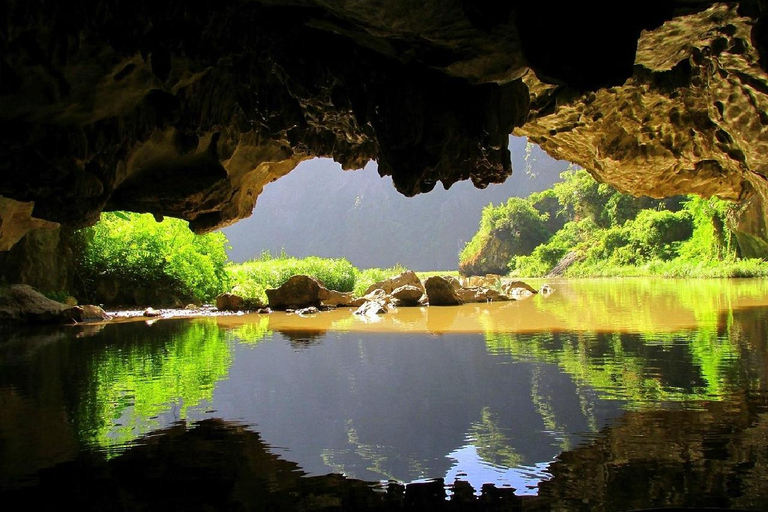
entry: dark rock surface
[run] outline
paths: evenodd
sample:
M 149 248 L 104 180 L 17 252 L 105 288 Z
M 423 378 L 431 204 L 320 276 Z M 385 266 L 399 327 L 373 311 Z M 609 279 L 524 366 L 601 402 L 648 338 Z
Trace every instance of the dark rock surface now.
M 320 291 L 324 288 L 320 282 L 312 277 L 304 275 L 294 275 L 278 288 L 265 290 L 269 303 L 269 307 L 275 310 L 298 309 L 313 306 L 318 308 L 321 304 L 321 295 L 325 295 Z
M 530 137 L 552 155 L 576 162 L 623 191 L 658 196 L 693 192 L 744 201 L 743 218 L 733 219 L 736 227 L 759 230 L 750 248 L 765 249 L 765 220 L 768 83 L 766 72 L 765 1 L 712 5 L 708 2 L 633 2 L 609 9 L 547 3 L 446 0 L 335 3 L 318 0 L 223 2 L 213 3 L 86 0 L 73 5 L 32 0 L 7 4 L 0 34 L 0 131 L 0 248 L 11 246 L 26 229 L 54 222 L 76 227 L 95 222 L 103 209 L 122 209 L 186 218 L 197 232 L 212 230 L 249 215 L 264 185 L 290 172 L 300 161 L 317 156 L 332 157 L 349 170 L 376 159 L 381 175 L 391 175 L 397 190 L 409 196 L 470 178 L 477 187 L 504 180 L 511 172 L 507 135 L 512 131 Z
M 425 285 L 426 293 L 428 297 L 430 306 L 450 306 L 464 304 L 458 292 L 459 288 L 454 285 L 455 280 L 445 276 L 432 276 L 425 281 Z
M 31 287 L 23 284 L 0 287 L 0 323 L 13 324 L 35 324 L 97 322 L 111 319 L 100 306 L 86 305 L 72 307 L 48 298 Z

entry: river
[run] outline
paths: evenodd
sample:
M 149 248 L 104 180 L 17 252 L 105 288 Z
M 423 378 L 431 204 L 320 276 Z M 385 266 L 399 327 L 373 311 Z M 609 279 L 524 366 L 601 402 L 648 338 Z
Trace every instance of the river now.
M 48 507 L 65 500 L 85 510 L 407 510 L 497 506 L 517 510 L 631 510 L 656 507 L 712 507 L 768 510 L 768 280 L 603 279 L 548 281 L 555 292 L 518 301 L 447 307 L 404 308 L 371 320 L 342 309 L 305 317 L 284 313 L 175 320 L 135 321 L 38 329 L 3 329 L 0 344 L 0 489 L 3 500 Z

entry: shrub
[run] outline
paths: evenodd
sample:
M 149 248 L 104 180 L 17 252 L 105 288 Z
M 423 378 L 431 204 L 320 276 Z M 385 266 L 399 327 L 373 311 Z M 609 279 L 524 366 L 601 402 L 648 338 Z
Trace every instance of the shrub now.
M 226 267 L 232 285 L 232 292 L 249 299 L 259 299 L 266 303 L 265 289 L 279 287 L 291 277 L 300 274 L 312 276 L 322 282 L 326 288 L 343 292 L 353 291 L 358 278 L 359 271 L 346 259 L 333 259 L 310 256 L 302 259 L 291 257 L 282 252 L 278 257 L 273 257 L 266 251 L 260 258 L 237 264 L 231 264 Z
M 186 221 L 169 218 L 157 223 L 152 215 L 119 212 L 102 214 L 100 222 L 79 232 L 82 253 L 78 262 L 78 268 L 87 296 L 92 291 L 97 279 L 105 276 L 115 280 L 128 287 L 161 289 L 177 295 L 182 299 L 210 300 L 227 288 L 227 277 L 225 266 L 227 259 L 225 248 L 228 239 L 221 232 L 197 235 L 190 231 Z

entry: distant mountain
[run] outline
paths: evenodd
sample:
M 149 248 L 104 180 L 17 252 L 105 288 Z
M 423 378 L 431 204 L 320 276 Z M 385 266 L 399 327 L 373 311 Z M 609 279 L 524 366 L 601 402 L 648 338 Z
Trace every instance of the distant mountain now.
M 510 148 L 514 173 L 505 183 L 477 190 L 470 182 L 459 182 L 446 191 L 438 186 L 431 192 L 407 199 L 396 191 L 389 177 L 379 178 L 376 163 L 371 163 L 362 170 L 342 171 L 340 165 L 328 159 L 316 159 L 302 163 L 288 175 L 267 186 L 259 197 L 253 215 L 223 230 L 232 245 L 229 255 L 232 260 L 239 262 L 258 256 L 265 250 L 277 255 L 283 248 L 288 255 L 299 257 L 314 255 L 328 257 L 344 257 L 360 268 L 389 267 L 398 263 L 412 270 L 449 270 L 458 268 L 458 253 L 477 230 L 483 207 L 490 203 L 498 204 L 512 196 L 524 197 L 532 192 L 546 189 L 559 179 L 559 173 L 567 168 L 569 163 L 552 159 L 536 146 L 526 147 L 526 138 L 510 137 Z

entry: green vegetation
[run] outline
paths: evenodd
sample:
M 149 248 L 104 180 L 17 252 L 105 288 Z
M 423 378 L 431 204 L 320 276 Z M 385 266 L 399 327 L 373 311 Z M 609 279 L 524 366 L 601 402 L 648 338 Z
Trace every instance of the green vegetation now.
M 79 401 L 78 422 L 77 429 L 82 441 L 87 445 L 99 447 L 108 455 L 117 455 L 131 443 L 161 426 L 160 415 L 172 411 L 177 420 L 185 420 L 192 410 L 211 402 L 216 383 L 227 377 L 232 361 L 231 340 L 213 319 L 200 319 L 191 322 L 164 324 L 160 328 L 167 332 L 168 338 L 164 343 L 149 344 L 141 342 L 146 334 L 140 333 L 135 340 L 117 336 L 114 345 L 101 352 L 90 362 L 88 396 Z
M 259 258 L 240 264 L 229 264 L 226 268 L 231 284 L 231 292 L 255 303 L 266 303 L 265 289 L 278 287 L 294 275 L 300 274 L 312 276 L 319 280 L 326 288 L 342 292 L 353 292 L 357 295 L 362 295 L 371 284 L 388 278 L 404 271 L 403 267 L 397 266 L 387 269 L 359 269 L 343 258 L 331 258 L 309 257 L 300 259 L 286 255 L 284 252 L 277 256 L 273 256 L 266 250 Z
M 197 236 L 189 230 L 187 222 L 176 219 L 167 219 L 157 223 L 152 215 L 117 212 L 103 214 L 100 222 L 79 232 L 82 245 L 78 268 L 86 297 L 90 297 L 105 279 L 118 284 L 120 288 L 133 290 L 137 289 L 161 291 L 168 296 L 172 295 L 181 300 L 208 301 L 227 288 L 228 277 L 224 267 L 227 260 L 225 249 L 228 240 L 221 232 Z
M 491 239 L 498 237 L 501 233 L 505 234 L 505 241 L 514 248 L 515 252 L 529 250 L 548 239 L 550 235 L 544 225 L 549 216 L 545 213 L 541 213 L 527 200 L 511 196 L 508 201 L 496 207 L 489 205 L 483 209 L 479 230 L 465 246 L 459 255 L 462 262 L 469 261 L 477 257 L 487 245 Z
M 570 168 L 561 174 L 562 180 L 549 190 L 531 195 L 527 199 L 512 198 L 505 204 L 485 207 L 478 232 L 460 254 L 460 265 L 464 270 L 480 259 L 483 250 L 494 250 L 486 242 L 493 237 L 505 240 L 512 255 L 507 266 L 511 275 L 533 277 L 548 275 L 567 255 L 571 264 L 561 274 L 568 277 L 624 276 L 705 277 L 755 277 L 768 275 L 768 263 L 758 259 L 741 259 L 735 237 L 727 228 L 727 220 L 732 204 L 715 198 L 705 199 L 695 196 L 678 197 L 662 200 L 624 195 L 607 185 L 598 183 L 585 171 Z M 535 245 L 528 250 L 517 240 L 522 238 L 533 241 Z

